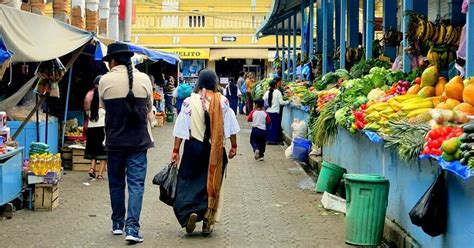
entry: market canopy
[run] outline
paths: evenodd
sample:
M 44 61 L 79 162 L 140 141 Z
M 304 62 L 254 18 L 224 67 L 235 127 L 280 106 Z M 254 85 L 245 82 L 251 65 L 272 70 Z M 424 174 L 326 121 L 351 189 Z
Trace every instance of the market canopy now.
M 164 61 L 170 64 L 178 64 L 181 60 L 177 54 L 160 51 L 147 48 L 134 44 L 128 43 L 124 43 L 127 44 L 130 50 L 139 55 L 143 55 L 150 60 L 155 61 Z M 95 60 L 101 60 L 107 53 L 107 45 L 114 42 L 113 41 L 100 38 L 98 39 L 95 55 Z M 138 59 L 143 58 L 143 56 L 133 56 Z
M 65 55 L 79 48 L 88 42 L 93 38 L 93 33 L 82 30 L 65 23 L 46 16 L 43 16 L 20 10 L 4 5 L 0 5 L 0 33 L 3 37 L 4 42 L 6 46 L 12 53 L 11 62 L 37 62 L 49 60 Z
M 297 34 L 300 34 L 301 26 L 302 25 L 301 20 L 300 14 L 301 9 L 301 5 L 304 4 L 303 8 L 309 6 L 309 1 L 293 0 L 274 0 L 270 11 L 264 21 L 256 31 L 257 37 L 263 37 L 269 35 L 274 35 L 278 30 L 281 34 L 282 30 L 286 33 L 290 30 L 294 30 L 293 23 L 292 23 L 290 28 L 288 19 L 292 16 L 297 15 Z M 283 22 L 285 29 L 283 29 Z

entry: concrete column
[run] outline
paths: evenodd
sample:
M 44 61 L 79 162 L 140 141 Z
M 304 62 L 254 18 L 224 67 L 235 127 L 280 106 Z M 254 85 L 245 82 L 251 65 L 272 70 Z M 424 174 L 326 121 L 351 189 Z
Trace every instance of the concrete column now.
M 44 15 L 45 7 L 44 1 L 42 0 L 30 0 L 31 10 L 31 12 L 36 14 L 43 15 Z
M 375 6 L 374 4 L 375 0 L 366 0 L 365 9 L 367 11 L 365 15 L 366 19 L 365 18 L 366 28 L 365 36 L 366 50 L 366 60 L 367 60 L 373 57 L 373 52 L 372 50 L 374 38 L 374 23 L 375 17 L 374 19 L 375 13 Z
M 406 52 L 406 48 L 409 46 L 408 41 L 407 34 L 409 30 L 409 16 L 407 15 L 403 15 L 402 27 L 403 37 L 403 71 L 407 73 L 411 71 L 411 60 L 410 55 Z M 406 13 L 413 10 L 413 0 L 403 0 L 403 8 L 402 13 Z
M 68 1 L 66 0 L 53 0 L 53 17 L 56 19 L 66 23 L 69 23 L 69 18 L 67 9 L 68 5 Z
M 311 60 L 313 56 L 314 52 L 314 39 L 313 41 L 314 35 L 314 0 L 308 0 L 310 1 L 309 10 L 309 33 L 309 54 L 308 58 Z
M 90 32 L 94 32 L 97 33 L 98 31 L 99 17 L 99 0 L 86 0 L 86 30 Z
M 466 15 L 466 69 L 466 77 L 470 77 L 474 76 L 474 63 L 473 59 L 474 51 L 474 0 L 469 0 L 468 11 Z
M 296 45 L 297 27 L 297 15 L 296 12 L 293 18 L 293 81 L 297 80 L 296 79 L 296 75 L 297 59 L 296 49 L 297 43 Z
M 397 28 L 397 3 L 396 1 L 388 0 L 384 0 L 383 5 L 383 24 L 384 32 L 386 32 L 391 28 L 396 30 Z M 384 49 L 384 54 L 394 60 L 396 57 L 396 48 L 394 47 L 389 47 L 385 46 Z
M 337 0 L 335 1 L 339 1 L 339 12 L 340 22 L 339 32 L 340 41 L 339 39 L 340 55 L 340 67 L 341 69 L 345 69 L 345 63 L 346 43 L 346 14 L 347 0 Z
M 126 3 L 125 10 L 124 29 L 124 41 L 127 42 L 131 42 L 131 38 L 132 20 L 132 0 L 125 0 L 125 5 Z
M 99 36 L 103 37 L 107 37 L 108 33 L 108 25 L 110 9 L 110 1 L 108 0 L 100 0 L 99 9 L 99 33 L 98 31 Z
M 86 3 L 85 5 L 85 0 L 72 0 L 71 5 L 72 9 L 71 12 L 71 25 L 83 29 L 85 29 L 85 17 L 86 19 L 85 11 Z
M 359 0 L 347 0 L 347 9 L 348 21 L 347 25 L 348 33 L 348 46 L 354 48 L 358 47 L 359 45 Z
M 118 0 L 110 0 L 110 14 L 109 19 L 108 34 L 108 38 L 114 40 L 119 40 L 119 9 L 120 1 Z

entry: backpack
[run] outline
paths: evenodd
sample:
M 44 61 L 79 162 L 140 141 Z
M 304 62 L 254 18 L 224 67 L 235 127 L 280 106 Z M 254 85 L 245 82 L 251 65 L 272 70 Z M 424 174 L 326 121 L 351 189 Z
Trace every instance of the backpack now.
M 244 81 L 241 86 L 240 90 L 242 94 L 246 94 L 247 92 L 247 85 L 246 81 Z

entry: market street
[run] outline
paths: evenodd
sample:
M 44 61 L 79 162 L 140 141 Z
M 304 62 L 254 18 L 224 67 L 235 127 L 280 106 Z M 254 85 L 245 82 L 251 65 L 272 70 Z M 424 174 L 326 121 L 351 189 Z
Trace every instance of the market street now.
M 151 184 L 152 178 L 166 163 L 169 159 L 172 148 L 172 125 L 167 123 L 162 128 L 153 129 L 157 147 L 149 151 L 149 163 L 145 196 L 141 218 L 142 228 L 145 242 L 139 246 L 152 247 L 192 247 L 203 244 L 207 247 L 344 247 L 344 218 L 342 214 L 326 211 L 321 207 L 320 198 L 312 189 L 302 190 L 313 181 L 297 165 L 284 157 L 284 146 L 267 146 L 266 162 L 255 161 L 249 144 L 250 126 L 239 117 L 242 130 L 238 137 L 238 156 L 230 162 L 224 186 L 224 211 L 222 219 L 223 223 L 217 225 L 211 238 L 205 238 L 200 235 L 201 224 L 197 226 L 195 235 L 187 236 L 176 220 L 171 208 L 158 200 L 158 187 Z M 38 212 L 24 210 L 14 213 L 13 219 L 0 221 L 0 241 L 3 247 L 58 247 L 125 246 L 124 236 L 114 237 L 111 233 L 110 208 L 107 181 L 89 181 L 87 173 L 81 173 L 68 171 L 60 184 L 60 203 L 58 208 L 51 212 Z

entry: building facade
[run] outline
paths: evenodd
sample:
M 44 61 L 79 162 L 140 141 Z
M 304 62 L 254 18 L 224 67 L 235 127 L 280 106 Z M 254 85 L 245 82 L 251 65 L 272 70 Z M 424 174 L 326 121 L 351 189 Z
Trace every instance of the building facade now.
M 185 81 L 194 81 L 199 70 L 205 67 L 216 70 L 222 81 L 235 80 L 241 70 L 254 71 L 259 79 L 271 73 L 271 62 L 274 56 L 275 37 L 266 37 L 258 40 L 255 36 L 256 30 L 263 21 L 271 8 L 272 0 L 244 0 L 240 1 L 228 0 L 136 0 L 136 21 L 132 28 L 132 42 L 151 48 L 179 54 L 183 60 L 180 70 Z

